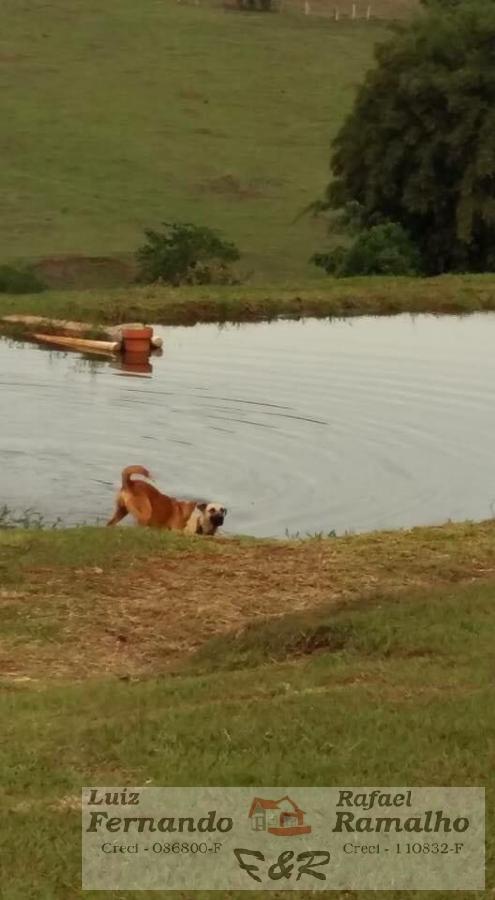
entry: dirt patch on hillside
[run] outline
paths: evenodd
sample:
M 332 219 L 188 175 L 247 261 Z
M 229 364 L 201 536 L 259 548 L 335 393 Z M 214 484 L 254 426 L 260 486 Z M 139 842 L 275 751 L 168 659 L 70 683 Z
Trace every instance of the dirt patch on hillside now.
M 183 89 L 179 94 L 180 99 L 198 102 L 205 103 L 209 102 L 207 96 L 194 89 Z
M 16 53 L 10 53 L 0 52 L 0 63 L 12 63 L 21 62 L 29 58 L 28 56 Z
M 33 263 L 33 268 L 41 280 L 50 288 L 58 289 L 65 288 L 73 288 L 86 289 L 102 287 L 117 287 L 131 284 L 135 277 L 136 269 L 132 258 L 96 256 L 70 255 L 43 258 Z
M 0 670 L 7 679 L 58 677 L 83 678 L 111 673 L 124 678 L 165 671 L 193 652 L 212 637 L 229 632 L 235 634 L 254 621 L 368 597 L 378 592 L 389 593 L 495 576 L 495 526 L 492 522 L 477 526 L 455 526 L 325 540 L 249 543 L 219 538 L 214 553 L 202 551 L 196 540 L 190 551 L 172 551 L 116 569 L 36 569 L 28 573 L 28 581 L 15 591 L 0 591 L 1 618 L 8 625 L 0 631 Z
M 197 186 L 197 190 L 203 193 L 209 193 L 228 197 L 239 200 L 248 200 L 259 199 L 273 195 L 273 189 L 281 183 L 278 179 L 264 178 L 258 178 L 247 182 L 243 182 L 235 176 L 231 174 L 226 174 L 206 180 Z

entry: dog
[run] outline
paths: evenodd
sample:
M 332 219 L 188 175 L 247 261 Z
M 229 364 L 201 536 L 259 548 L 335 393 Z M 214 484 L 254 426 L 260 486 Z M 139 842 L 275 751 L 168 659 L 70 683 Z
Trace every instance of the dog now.
M 130 476 L 137 475 L 152 480 L 149 471 L 142 466 L 135 465 L 124 468 L 122 475 L 122 484 L 117 496 L 116 506 L 114 514 L 108 522 L 107 526 L 115 525 L 129 514 L 133 516 L 139 525 L 164 528 L 170 530 L 175 530 L 190 534 L 214 535 L 219 527 L 223 525 L 227 511 L 225 507 L 217 503 L 206 503 L 194 501 L 180 500 L 161 493 L 157 488 L 140 478 L 135 480 Z

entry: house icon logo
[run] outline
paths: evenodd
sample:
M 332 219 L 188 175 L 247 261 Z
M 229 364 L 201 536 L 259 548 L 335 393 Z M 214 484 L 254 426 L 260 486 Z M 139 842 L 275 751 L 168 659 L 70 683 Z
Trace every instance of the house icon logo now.
M 254 831 L 265 831 L 273 835 L 286 836 L 306 834 L 311 833 L 311 826 L 304 824 L 304 813 L 290 797 L 285 796 L 278 800 L 267 800 L 255 797 L 248 812 L 251 820 L 251 826 Z

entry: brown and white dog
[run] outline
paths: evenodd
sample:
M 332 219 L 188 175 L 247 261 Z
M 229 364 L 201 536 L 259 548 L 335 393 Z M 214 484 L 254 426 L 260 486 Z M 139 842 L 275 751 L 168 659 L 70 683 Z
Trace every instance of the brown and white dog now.
M 194 501 L 180 500 L 161 493 L 156 487 L 141 479 L 132 480 L 131 475 L 140 475 L 147 479 L 151 478 L 149 471 L 140 465 L 127 466 L 122 473 L 122 484 L 117 497 L 115 513 L 106 525 L 113 526 L 123 519 L 126 515 L 131 514 L 141 526 L 149 526 L 181 531 L 190 534 L 198 534 L 213 535 L 223 523 L 227 512 L 225 507 L 216 503 L 202 503 Z

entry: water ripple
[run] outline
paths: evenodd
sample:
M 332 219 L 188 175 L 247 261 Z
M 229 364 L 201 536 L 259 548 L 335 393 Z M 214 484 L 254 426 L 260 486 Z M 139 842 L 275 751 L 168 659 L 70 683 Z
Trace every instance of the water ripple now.
M 228 530 L 264 535 L 370 529 L 489 516 L 495 485 L 493 466 L 495 439 L 492 387 L 495 382 L 495 315 L 485 314 L 462 318 L 419 316 L 328 322 L 283 322 L 219 329 L 214 326 L 160 329 L 167 352 L 154 363 L 153 377 L 138 385 L 113 377 L 115 370 L 99 361 L 90 366 L 71 355 L 0 341 L 0 502 L 21 510 L 32 506 L 52 521 L 58 516 L 70 523 L 105 519 L 124 464 L 140 463 L 151 468 L 163 489 L 176 495 L 222 499 L 230 509 Z

